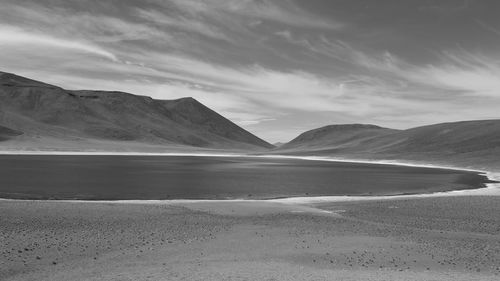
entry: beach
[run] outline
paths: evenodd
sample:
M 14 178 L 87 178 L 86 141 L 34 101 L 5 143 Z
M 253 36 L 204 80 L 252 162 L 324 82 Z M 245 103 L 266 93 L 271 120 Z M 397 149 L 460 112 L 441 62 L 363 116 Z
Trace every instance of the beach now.
M 105 202 L 23 201 L 0 200 L 0 241 L 0 280 L 498 280 L 500 272 L 500 196 L 445 196 L 427 198 L 411 197 L 379 200 L 307 203 L 287 203 L 272 201 L 222 201 Z

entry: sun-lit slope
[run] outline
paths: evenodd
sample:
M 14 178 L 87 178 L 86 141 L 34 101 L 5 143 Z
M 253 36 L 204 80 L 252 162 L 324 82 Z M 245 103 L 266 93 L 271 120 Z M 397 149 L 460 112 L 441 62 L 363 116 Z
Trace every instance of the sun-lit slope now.
M 358 146 L 365 142 L 377 137 L 395 133 L 397 130 L 380 127 L 375 125 L 361 124 L 347 124 L 345 125 L 331 125 L 308 131 L 303 133 L 291 141 L 278 148 L 281 150 L 298 150 L 302 151 L 315 150 L 323 150 L 327 149 L 332 150 L 340 150 L 347 149 Z
M 387 142 L 392 144 L 383 150 L 396 153 L 421 152 L 428 153 L 455 154 L 475 152 L 484 150 L 489 151 L 493 149 L 500 148 L 500 120 L 478 120 L 476 121 L 468 121 L 449 123 L 445 123 L 419 127 L 402 131 L 397 134 L 387 136 L 377 139 L 375 145 L 380 146 Z
M 386 129 L 371 125 L 339 125 L 329 126 L 304 133 L 289 143 L 277 149 L 275 153 L 310 155 L 338 156 L 350 158 L 412 160 L 425 161 L 435 163 L 443 163 L 452 165 L 500 168 L 500 120 L 479 120 L 475 121 L 468 121 L 438 124 L 414 128 L 406 130 L 396 130 Z
M 379 138 L 369 146 L 365 147 L 365 151 L 370 153 L 370 147 L 381 148 L 376 153 L 386 158 L 408 159 L 441 163 L 452 165 L 476 167 L 484 169 L 495 170 L 500 170 L 500 120 L 479 120 L 475 121 L 468 121 L 438 124 L 410 129 L 401 132 L 396 135 L 383 137 Z M 383 145 L 388 143 L 392 144 L 385 146 Z
M 145 96 L 139 96 L 121 92 L 95 91 L 71 91 L 11 74 L 0 72 L 0 124 L 25 133 L 24 137 L 49 138 L 71 142 L 90 139 L 120 142 L 126 141 L 153 144 L 171 144 L 215 148 L 255 149 L 272 147 L 271 145 L 255 136 L 191 98 L 170 101 L 153 99 Z

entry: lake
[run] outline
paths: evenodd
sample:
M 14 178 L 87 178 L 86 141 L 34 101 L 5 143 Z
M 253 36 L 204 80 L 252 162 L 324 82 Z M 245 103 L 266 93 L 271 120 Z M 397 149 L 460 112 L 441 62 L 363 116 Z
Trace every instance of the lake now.
M 22 199 L 72 199 L 95 200 L 166 199 L 262 199 L 304 196 L 361 195 L 389 195 L 423 193 L 484 187 L 488 180 L 484 175 L 468 171 L 388 165 L 277 158 L 247 157 L 185 156 L 69 155 L 0 155 L 0 197 Z

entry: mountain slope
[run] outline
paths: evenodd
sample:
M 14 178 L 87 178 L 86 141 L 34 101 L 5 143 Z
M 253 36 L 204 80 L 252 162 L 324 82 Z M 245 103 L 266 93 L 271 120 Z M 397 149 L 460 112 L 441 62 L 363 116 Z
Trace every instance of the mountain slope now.
M 0 72 L 0 125 L 23 132 L 22 139 L 44 139 L 72 142 L 94 140 L 121 143 L 129 142 L 162 145 L 183 145 L 209 148 L 234 149 L 255 149 L 272 148 L 270 144 L 253 135 L 190 97 L 177 100 L 157 100 L 144 96 L 139 96 L 121 92 L 91 91 L 72 91 L 8 73 Z
M 397 134 L 385 136 L 378 138 L 371 146 L 379 147 L 385 143 L 392 143 L 381 151 L 392 153 L 424 153 L 457 154 L 484 151 L 489 151 L 500 147 L 500 120 L 478 120 L 476 121 L 466 121 L 449 123 L 445 123 L 419 127 L 402 131 Z
M 0 141 L 4 141 L 23 134 L 24 133 L 2 126 L 0 126 Z
M 274 146 L 256 137 L 247 131 L 243 130 L 238 126 L 216 112 L 205 106 L 191 97 L 168 101 L 163 101 L 164 106 L 171 112 L 174 113 L 169 117 L 174 121 L 187 127 L 195 129 L 201 132 L 205 131 L 233 140 L 240 142 L 246 142 L 250 139 L 252 139 L 252 144 L 266 148 L 273 148 Z
M 308 131 L 303 133 L 291 141 L 281 146 L 280 149 L 286 150 L 291 149 L 307 150 L 324 149 L 338 149 L 351 147 L 359 145 L 362 142 L 376 137 L 398 132 L 396 130 L 380 127 L 375 125 L 359 124 L 349 124 L 347 125 L 331 125 Z
M 396 130 L 386 129 L 371 125 L 339 125 L 329 126 L 304 133 L 295 139 L 274 151 L 274 153 L 332 156 L 363 159 L 390 159 L 424 161 L 428 162 L 451 165 L 500 168 L 500 120 L 477 120 L 430 125 L 404 130 Z

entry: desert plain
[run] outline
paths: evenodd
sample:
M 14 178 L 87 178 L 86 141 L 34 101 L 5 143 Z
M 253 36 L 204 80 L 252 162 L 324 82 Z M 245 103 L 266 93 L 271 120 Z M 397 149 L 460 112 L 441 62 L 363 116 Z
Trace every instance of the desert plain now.
M 188 201 L 156 202 L 89 202 L 0 200 L 0 280 L 274 280 L 500 280 L 500 196 L 467 196 L 446 196 L 424 197 L 407 196 L 381 200 L 375 199 L 359 201 L 302 203 L 270 200 L 254 201 Z

